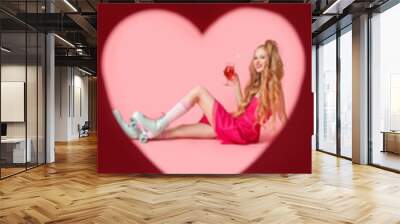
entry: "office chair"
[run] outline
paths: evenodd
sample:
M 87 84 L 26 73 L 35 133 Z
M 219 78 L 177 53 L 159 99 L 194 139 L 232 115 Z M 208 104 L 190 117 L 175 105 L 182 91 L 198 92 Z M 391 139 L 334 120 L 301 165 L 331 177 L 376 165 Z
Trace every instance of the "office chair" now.
M 79 138 L 82 137 L 87 137 L 89 134 L 90 124 L 89 126 L 89 121 L 85 121 L 84 126 L 83 124 L 80 128 L 78 124 L 79 134 Z

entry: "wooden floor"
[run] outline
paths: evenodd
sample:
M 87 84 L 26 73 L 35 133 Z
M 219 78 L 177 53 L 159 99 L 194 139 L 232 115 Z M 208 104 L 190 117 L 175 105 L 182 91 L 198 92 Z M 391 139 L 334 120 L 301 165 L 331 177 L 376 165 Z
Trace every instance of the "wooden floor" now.
M 396 170 L 400 170 L 400 154 L 393 153 L 389 152 L 382 152 L 378 150 L 375 150 L 373 156 L 373 160 L 374 164 L 377 164 L 382 166 L 391 168 Z
M 2 178 L 5 177 L 21 172 L 26 170 L 25 166 L 24 168 L 1 168 L 1 176 Z
M 91 137 L 67 144 L 58 144 L 56 148 L 57 163 L 40 167 L 0 181 L 0 223 L 174 223 L 319 223 L 400 223 L 400 175 L 372 167 L 355 165 L 348 161 L 318 152 L 313 152 L 313 175 L 270 175 L 188 176 L 101 175 L 96 173 L 96 139 Z

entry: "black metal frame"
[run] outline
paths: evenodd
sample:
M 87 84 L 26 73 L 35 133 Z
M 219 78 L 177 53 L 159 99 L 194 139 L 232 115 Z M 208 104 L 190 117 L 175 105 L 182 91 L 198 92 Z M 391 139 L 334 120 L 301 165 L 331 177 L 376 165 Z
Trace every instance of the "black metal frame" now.
M 46 32 L 44 32 L 44 54 L 45 52 L 44 59 L 44 75 L 45 73 L 44 80 L 44 86 L 45 90 L 44 95 L 44 111 L 43 111 L 45 115 L 44 118 L 44 124 L 45 122 L 44 129 L 44 137 L 43 135 L 44 141 L 44 146 L 45 150 L 43 151 L 45 152 L 44 159 L 44 163 L 42 164 L 46 164 L 47 162 L 47 79 L 48 75 L 47 70 L 47 60 L 48 62 L 47 55 L 47 43 L 48 33 Z M 45 12 L 48 13 L 47 0 L 45 0 Z
M 315 123 L 316 121 L 315 129 L 316 127 L 315 138 L 316 150 L 320 149 L 319 148 L 319 117 L 318 113 L 319 109 L 319 96 L 318 98 L 319 90 L 319 78 L 318 73 L 319 67 L 318 63 L 319 59 L 318 51 L 319 47 L 319 44 L 316 45 L 315 56 L 315 80 L 316 92 L 315 96 L 316 98 L 315 102 L 316 102 L 315 108 L 316 106 L 315 113 L 315 118 L 316 116 Z
M 38 106 L 39 104 L 39 68 L 38 70 L 39 62 L 39 34 L 40 33 L 36 32 L 36 65 L 37 63 L 36 70 L 36 84 L 37 82 L 36 93 L 37 104 Z M 36 109 L 36 142 L 37 146 L 36 161 L 36 165 L 40 164 L 39 163 L 39 136 L 38 138 L 39 132 L 39 107 L 37 106 Z M 39 12 L 39 4 L 36 4 L 36 11 Z
M 1 69 L 2 53 L 0 49 L 0 125 L 1 123 L 1 80 L 2 76 Z M 2 162 L 1 157 L 2 147 L 1 145 L 3 144 L 0 144 L 0 181 L 2 178 L 2 171 L 1 166 Z M 0 32 L 0 47 L 2 46 L 2 32 Z M 2 23 L 0 23 L 0 31 L 2 30 Z M 1 137 L 1 133 L 0 135 Z
M 341 78 L 341 67 L 340 62 L 341 60 L 340 55 L 340 51 L 341 39 L 340 41 L 341 34 L 341 30 L 337 29 L 336 32 L 336 154 L 340 156 L 341 156 L 341 113 L 341 109 L 340 105 L 341 101 L 341 87 L 340 89 L 341 82 L 340 84 Z
M 27 167 L 28 155 L 27 150 L 28 146 L 27 137 L 28 131 L 27 112 L 27 94 L 28 68 L 28 24 L 25 23 L 25 76 L 24 95 L 24 111 L 25 131 L 25 170 L 27 170 L 28 166 Z M 27 3 L 25 0 L 25 12 L 27 12 Z M 27 13 L 25 13 L 25 22 L 27 18 Z
M 372 99 L 371 95 L 372 91 L 371 74 L 372 68 L 371 61 L 372 49 L 372 45 L 371 38 L 372 40 L 371 23 L 372 14 L 370 11 L 368 14 L 368 28 L 367 43 L 368 47 L 367 60 L 368 66 L 367 73 L 367 83 L 368 87 L 367 105 L 368 109 L 367 114 L 367 118 L 368 122 L 367 127 L 368 138 L 367 136 L 368 144 L 368 151 L 367 162 L 372 165 L 372 156 L 373 152 L 372 145 L 372 112 L 371 114 L 372 108 Z

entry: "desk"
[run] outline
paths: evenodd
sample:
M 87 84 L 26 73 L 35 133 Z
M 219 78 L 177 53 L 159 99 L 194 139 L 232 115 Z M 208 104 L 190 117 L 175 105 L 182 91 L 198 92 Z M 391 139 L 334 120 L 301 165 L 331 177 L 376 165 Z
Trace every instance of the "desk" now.
M 390 152 L 400 154 L 400 131 L 384 131 L 380 133 L 383 133 L 383 148 L 382 152 Z
M 32 142 L 30 138 L 27 138 L 27 140 L 25 143 L 25 138 L 7 138 L 5 139 L 1 139 L 1 148 L 2 152 L 1 153 L 2 159 L 6 159 L 6 163 L 20 163 L 31 162 L 31 146 Z M 26 142 L 28 143 L 25 152 L 25 148 Z

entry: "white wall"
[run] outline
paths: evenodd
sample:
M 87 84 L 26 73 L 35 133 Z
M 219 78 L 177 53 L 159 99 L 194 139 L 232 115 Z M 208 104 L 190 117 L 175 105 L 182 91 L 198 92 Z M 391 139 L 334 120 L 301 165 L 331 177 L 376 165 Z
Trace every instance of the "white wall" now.
M 34 80 L 33 76 L 37 77 L 36 76 L 36 66 L 29 66 L 25 67 L 25 65 L 11 64 L 6 65 L 1 65 L 1 81 L 10 82 L 26 82 L 25 78 L 26 74 L 30 85 L 36 85 L 36 80 Z M 27 100 L 28 106 L 32 107 L 27 109 L 29 113 L 27 114 L 28 122 L 35 121 L 35 128 L 30 122 L 28 125 L 28 137 L 31 132 L 30 129 L 32 126 L 35 131 L 36 129 L 36 119 L 37 121 L 36 112 L 34 115 L 31 111 L 36 110 L 37 103 L 36 105 L 36 88 L 32 89 L 33 88 L 27 88 Z M 7 122 L 7 133 L 8 137 L 25 137 L 25 130 L 26 122 Z M 35 102 L 34 104 L 30 105 L 29 106 L 30 102 Z M 6 110 L 6 108 L 2 108 L 2 110 Z M 5 95 L 1 97 L 6 97 Z
M 316 91 L 316 48 L 314 44 L 312 47 L 312 83 L 313 101 L 314 105 L 313 110 L 314 115 L 313 118 L 313 126 L 312 145 L 312 149 L 315 150 L 316 150 L 316 118 L 317 114 L 316 105 L 316 96 L 317 98 Z
M 16 82 L 22 82 L 26 83 L 26 107 L 22 106 L 22 114 L 26 112 L 27 120 L 22 122 L 7 122 L 7 137 L 12 138 L 24 138 L 25 134 L 30 140 L 31 145 L 30 146 L 32 153 L 32 161 L 36 162 L 36 158 L 38 158 L 40 163 L 45 163 L 44 159 L 45 141 L 44 136 L 45 132 L 44 128 L 45 124 L 44 111 L 44 102 L 45 98 L 44 93 L 44 76 L 41 66 L 37 67 L 23 64 L 3 64 L 1 67 L 1 81 Z M 9 108 L 2 107 L 1 109 L 3 112 Z M 2 98 L 7 97 L 6 95 L 2 95 Z
M 88 119 L 88 77 L 75 68 L 69 67 L 56 67 L 56 77 L 55 106 L 56 128 L 55 141 L 67 141 L 79 138 L 78 128 L 78 124 L 82 126 Z
M 80 72 L 77 76 L 75 72 L 74 79 L 74 87 L 75 91 L 74 94 L 75 104 L 74 111 L 75 109 L 74 117 L 72 125 L 74 127 L 72 131 L 73 136 L 79 137 L 78 136 L 78 129 L 76 128 L 78 124 L 83 125 L 85 121 L 88 121 L 88 76 L 82 77 Z M 81 111 L 78 110 L 80 109 Z
M 66 141 L 69 139 L 68 132 L 69 127 L 68 123 L 69 111 L 69 99 L 68 92 L 69 94 L 70 74 L 70 69 L 67 67 L 56 67 L 55 70 L 55 141 Z

